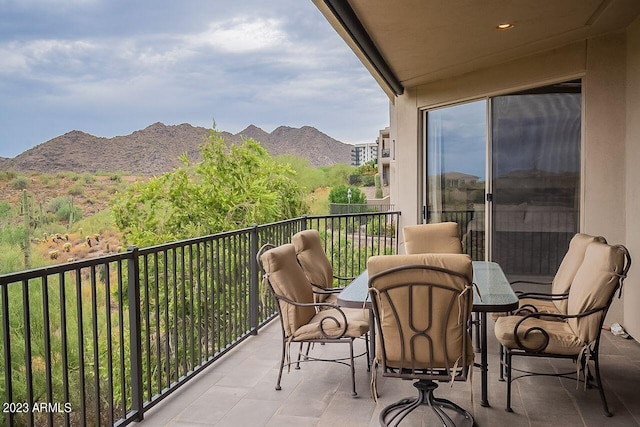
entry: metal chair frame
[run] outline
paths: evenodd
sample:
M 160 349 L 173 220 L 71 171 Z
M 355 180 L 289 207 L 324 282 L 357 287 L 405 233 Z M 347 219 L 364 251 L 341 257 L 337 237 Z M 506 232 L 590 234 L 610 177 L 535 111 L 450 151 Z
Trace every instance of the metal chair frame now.
M 622 293 L 623 281 L 627 274 L 631 263 L 631 259 L 628 251 L 623 245 L 614 245 L 624 252 L 625 264 L 616 286 L 612 291 L 606 305 L 578 314 L 567 314 L 545 313 L 534 311 L 529 307 L 525 307 L 524 316 L 517 323 L 514 328 L 514 337 L 518 348 L 504 348 L 504 360 L 501 359 L 501 375 L 503 367 L 507 371 L 507 395 L 506 412 L 513 412 L 511 405 L 511 394 L 512 382 L 520 378 L 534 376 L 555 376 L 580 381 L 577 371 L 573 371 L 557 373 L 537 372 L 513 368 L 513 357 L 541 357 L 573 360 L 574 364 L 580 362 L 580 369 L 583 374 L 585 386 L 590 388 L 594 387 L 599 390 L 605 416 L 610 417 L 612 416 L 607 404 L 599 368 L 599 348 L 603 324 L 608 310 L 617 290 L 619 299 Z M 525 338 L 531 332 L 541 332 L 545 340 L 538 348 L 527 348 L 521 341 L 518 334 L 519 329 L 527 319 L 536 318 L 543 318 L 547 320 L 565 321 L 572 318 L 578 319 L 592 315 L 603 311 L 599 326 L 599 332 L 597 337 L 586 349 L 589 353 L 583 352 L 577 355 L 567 355 L 548 353 L 543 353 L 549 343 L 549 335 L 544 329 L 535 326 L 527 329 L 524 334 Z M 593 376 L 588 364 L 589 359 L 593 361 L 594 365 Z M 514 378 L 511 371 L 523 372 Z
M 300 369 L 300 363 L 311 361 L 330 362 L 350 366 L 352 389 L 352 396 L 357 396 L 355 377 L 355 358 L 366 355 L 369 370 L 369 351 L 368 334 L 364 334 L 365 344 L 365 352 L 355 355 L 353 344 L 356 337 L 346 336 L 347 328 L 347 318 L 343 310 L 338 305 L 327 303 L 302 303 L 289 299 L 275 291 L 265 273 L 264 280 L 276 301 L 276 305 L 281 326 L 282 338 L 282 344 L 281 359 L 275 389 L 281 391 L 281 381 L 284 367 L 295 365 L 295 369 Z M 314 307 L 317 311 L 329 309 L 337 309 L 341 318 L 330 316 L 324 318 L 320 324 L 320 331 L 324 338 L 316 339 L 298 339 L 287 335 L 280 302 L 302 307 Z M 343 343 L 349 345 L 349 357 L 329 359 L 314 357 L 309 355 L 311 346 L 316 343 L 324 344 L 329 343 Z M 295 362 L 286 361 L 287 349 L 292 343 L 301 343 Z M 326 332 L 324 327 L 328 322 L 339 323 L 343 325 L 338 334 L 331 334 Z M 260 257 L 263 253 L 276 247 L 272 244 L 264 244 L 257 253 L 258 264 L 264 274 Z M 307 351 L 303 352 L 303 343 L 308 343 Z
M 463 416 L 466 424 L 474 426 L 476 421 L 469 412 L 450 400 L 435 397 L 433 392 L 439 386 L 433 381 L 466 381 L 472 363 L 467 363 L 466 351 L 470 334 L 470 310 L 473 299 L 471 279 L 458 272 L 438 267 L 425 265 L 409 265 L 389 269 L 374 275 L 369 279 L 369 286 L 375 319 L 378 331 L 382 363 L 383 376 L 417 380 L 413 385 L 418 391 L 419 396 L 404 398 L 382 409 L 379 416 L 381 426 L 396 426 L 414 410 L 422 405 L 430 407 L 441 421 L 443 426 L 455 426 L 454 421 L 444 409 L 448 409 Z M 382 290 L 373 289 L 373 284 L 379 279 L 392 274 L 412 269 L 416 269 L 437 271 L 464 279 L 469 289 L 467 297 L 463 299 L 463 305 L 460 309 L 462 313 L 469 314 L 461 323 L 463 356 L 459 366 L 438 366 L 425 368 L 388 366 L 387 361 L 385 339 L 385 331 L 382 329 L 379 302 L 384 297 L 393 310 L 393 315 L 401 337 L 408 333 L 414 338 L 420 336 L 446 340 L 446 322 L 443 322 L 443 329 L 430 335 L 428 329 L 420 331 L 411 326 L 412 331 L 403 331 L 398 315 L 398 311 L 389 295 L 389 291 L 404 287 L 409 288 L 410 296 L 414 287 L 426 287 L 431 294 L 435 288 L 451 292 L 451 298 L 445 314 L 447 319 L 457 304 L 456 300 L 464 292 L 452 287 L 430 281 L 416 281 L 394 285 Z M 401 346 L 401 360 L 407 360 L 405 346 Z M 409 319 L 413 318 L 413 304 L 409 303 Z M 433 310 L 423 306 L 423 310 L 428 310 L 430 317 Z M 445 360 L 450 360 L 444 346 Z

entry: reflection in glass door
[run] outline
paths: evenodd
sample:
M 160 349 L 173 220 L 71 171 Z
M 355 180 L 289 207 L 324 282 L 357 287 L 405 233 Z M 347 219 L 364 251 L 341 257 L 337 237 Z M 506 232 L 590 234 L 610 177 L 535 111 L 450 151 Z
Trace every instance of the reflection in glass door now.
M 452 221 L 459 223 L 459 232 L 462 237 L 464 251 L 469 254 L 476 260 L 484 259 L 485 213 L 486 149 L 487 129 L 486 100 L 427 111 L 424 118 L 426 136 L 426 171 L 427 179 L 425 215 L 426 222 L 433 223 Z
M 492 184 L 492 218 L 491 259 L 499 263 L 507 274 L 529 276 L 553 276 L 567 249 L 570 239 L 578 230 L 580 181 L 581 97 L 579 80 L 534 90 L 535 91 L 491 98 Z

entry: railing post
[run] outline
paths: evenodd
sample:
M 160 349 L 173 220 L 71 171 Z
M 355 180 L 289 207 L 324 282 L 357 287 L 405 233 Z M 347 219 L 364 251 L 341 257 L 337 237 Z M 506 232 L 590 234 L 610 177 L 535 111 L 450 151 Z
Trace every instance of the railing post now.
M 258 335 L 258 322 L 259 312 L 258 308 L 260 299 L 259 296 L 259 274 L 257 262 L 258 246 L 258 229 L 257 224 L 254 224 L 250 234 L 250 259 L 249 263 L 250 269 L 249 307 L 251 335 Z
M 140 290 L 139 271 L 138 248 L 135 246 L 130 246 L 127 250 L 130 255 L 128 262 L 128 300 L 130 335 L 130 352 L 131 374 L 132 404 L 132 411 L 138 414 L 134 417 L 134 421 L 143 421 L 143 395 L 142 372 L 141 335 Z
M 306 230 L 307 228 L 307 219 L 308 219 L 307 215 L 303 215 L 301 218 L 301 230 Z

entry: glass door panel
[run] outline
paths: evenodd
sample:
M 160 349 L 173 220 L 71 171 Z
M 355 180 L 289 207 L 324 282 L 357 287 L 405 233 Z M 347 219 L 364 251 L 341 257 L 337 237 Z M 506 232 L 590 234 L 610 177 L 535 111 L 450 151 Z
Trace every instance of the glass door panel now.
M 485 258 L 485 246 L 484 242 L 485 230 L 485 203 L 487 119 L 486 100 L 437 109 L 425 112 L 426 168 L 427 181 L 425 215 L 426 222 L 431 223 L 450 221 L 458 222 L 465 252 L 471 255 L 473 259 L 480 260 Z
M 491 259 L 499 263 L 507 274 L 527 276 L 553 276 L 567 249 L 569 241 L 579 228 L 581 105 L 580 82 L 571 82 L 566 84 L 539 89 L 534 92 L 495 97 L 491 99 L 492 217 Z

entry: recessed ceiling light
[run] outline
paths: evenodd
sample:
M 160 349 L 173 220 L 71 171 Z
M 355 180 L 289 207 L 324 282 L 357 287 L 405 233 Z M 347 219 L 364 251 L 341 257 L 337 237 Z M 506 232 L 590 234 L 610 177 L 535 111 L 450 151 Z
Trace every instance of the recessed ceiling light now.
M 508 30 L 513 28 L 514 26 L 513 24 L 509 23 L 503 23 L 496 26 L 496 29 L 501 30 Z

